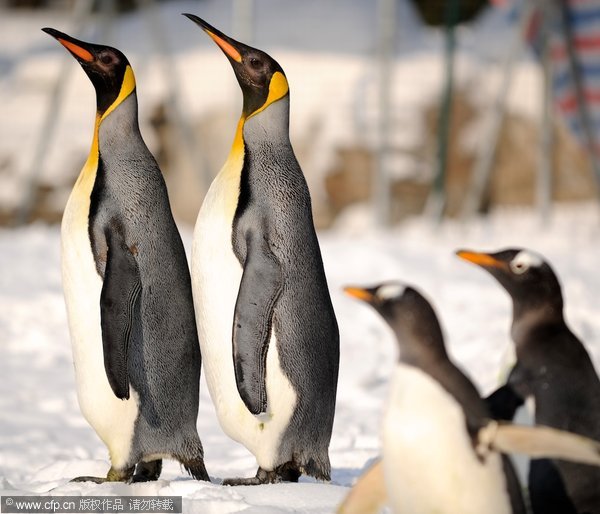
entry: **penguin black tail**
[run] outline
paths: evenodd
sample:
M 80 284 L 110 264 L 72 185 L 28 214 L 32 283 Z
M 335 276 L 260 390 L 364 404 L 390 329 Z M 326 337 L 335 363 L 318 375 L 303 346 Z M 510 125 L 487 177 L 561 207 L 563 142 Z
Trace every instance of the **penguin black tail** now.
M 184 467 L 188 474 L 197 480 L 210 481 L 209 476 L 205 467 L 204 461 L 202 457 L 200 457 L 190 460 L 180 461 Z

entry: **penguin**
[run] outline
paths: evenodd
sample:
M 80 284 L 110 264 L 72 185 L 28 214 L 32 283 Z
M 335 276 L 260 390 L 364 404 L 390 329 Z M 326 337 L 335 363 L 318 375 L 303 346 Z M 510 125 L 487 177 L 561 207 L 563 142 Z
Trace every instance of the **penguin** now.
M 282 67 L 266 53 L 235 41 L 194 15 L 184 14 L 205 31 L 223 51 L 231 64 L 243 93 L 243 108 L 229 157 L 212 183 L 200 209 L 194 231 L 192 254 L 192 282 L 205 376 L 221 427 L 228 436 L 244 445 L 256 457 L 258 469 L 255 477 L 225 479 L 225 485 L 251 485 L 297 480 L 302 473 L 325 481 L 331 480 L 328 450 L 334 417 L 339 361 L 339 331 L 329 292 L 312 216 L 310 193 L 289 139 L 289 86 Z
M 345 287 L 347 294 L 372 306 L 383 318 L 394 332 L 400 347 L 400 358 L 391 380 L 389 397 L 382 428 L 382 467 L 390 506 L 395 513 L 423 512 L 474 514 L 513 514 L 526 512 L 519 483 L 509 458 L 496 451 L 482 454 L 479 449 L 483 430 L 490 421 L 490 412 L 472 382 L 451 360 L 446 351 L 440 325 L 433 309 L 427 300 L 414 288 L 399 282 L 387 282 L 373 287 Z M 358 512 L 347 507 L 339 512 Z
M 61 225 L 62 277 L 73 351 L 79 405 L 84 416 L 109 450 L 111 465 L 106 477 L 77 477 L 75 481 L 142 481 L 159 479 L 163 458 L 176 459 L 195 479 L 208 480 L 203 457 L 203 448 L 196 427 L 198 408 L 201 359 L 194 314 L 190 275 L 183 245 L 171 212 L 167 191 L 160 169 L 143 141 L 138 124 L 135 77 L 127 58 L 115 48 L 80 41 L 52 28 L 41 29 L 59 41 L 79 63 L 95 87 L 97 106 L 91 150 L 67 202 Z
M 457 251 L 458 256 L 485 269 L 500 283 L 512 298 L 513 312 L 511 335 L 515 345 L 517 361 L 508 378 L 507 384 L 492 396 L 499 397 L 501 392 L 506 396 L 533 400 L 536 423 L 576 433 L 600 441 L 600 381 L 589 355 L 581 342 L 568 326 L 563 315 L 563 299 L 559 280 L 548 262 L 540 255 L 528 249 L 516 248 L 492 253 L 485 253 L 462 250 Z M 532 508 L 536 514 L 600 513 L 600 470 L 594 467 L 557 460 L 538 459 L 531 462 L 528 479 Z

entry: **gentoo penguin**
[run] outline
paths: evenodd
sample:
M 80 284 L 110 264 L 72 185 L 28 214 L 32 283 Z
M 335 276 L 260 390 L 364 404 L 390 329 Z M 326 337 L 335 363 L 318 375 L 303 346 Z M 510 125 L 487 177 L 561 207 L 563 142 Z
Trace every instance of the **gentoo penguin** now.
M 518 480 L 508 458 L 496 452 L 481 456 L 478 450 L 480 432 L 489 423 L 490 415 L 486 405 L 469 379 L 453 363 L 446 352 L 441 329 L 434 311 L 426 299 L 414 288 L 395 282 L 387 282 L 372 288 L 349 287 L 345 289 L 349 295 L 366 302 L 378 312 L 394 331 L 400 347 L 400 357 L 392 379 L 388 404 L 384 418 L 382 435 L 383 469 L 390 505 L 396 513 L 410 513 L 469 514 L 524 513 L 525 509 Z
M 329 445 L 334 415 L 339 361 L 339 332 L 328 289 L 319 246 L 313 223 L 309 190 L 289 140 L 289 88 L 283 69 L 268 54 L 233 40 L 194 15 L 185 14 L 213 39 L 229 59 L 243 93 L 243 109 L 229 157 L 210 187 L 199 213 L 195 228 L 192 253 L 192 283 L 206 379 L 222 428 L 230 437 L 246 446 L 255 456 L 259 467 L 255 478 L 224 480 L 226 485 L 245 485 L 297 480 L 302 473 L 324 480 L 330 480 Z
M 139 130 L 134 75 L 127 58 L 118 49 L 82 42 L 51 28 L 43 28 L 45 32 L 57 39 L 81 65 L 96 89 L 97 109 L 91 150 L 66 205 L 61 226 L 63 283 L 73 350 L 79 404 L 84 416 L 109 449 L 111 466 L 106 478 L 80 477 L 75 480 L 110 481 L 150 480 L 159 478 L 163 458 L 177 459 L 196 479 L 208 480 L 203 458 L 203 449 L 196 428 L 201 360 L 194 315 L 190 277 L 183 245 L 171 212 L 166 188 L 160 169 L 144 143 Z
M 560 284 L 550 265 L 539 255 L 526 249 L 509 249 L 494 253 L 481 253 L 463 250 L 457 252 L 458 256 L 487 270 L 508 291 L 513 303 L 512 338 L 515 344 L 517 362 L 510 374 L 505 389 L 523 399 L 531 398 L 535 401 L 535 423 L 570 431 L 600 441 L 600 381 L 589 356 L 583 345 L 567 326 L 563 314 L 563 301 Z M 534 460 L 531 464 L 528 480 L 532 505 L 536 514 L 543 514 L 577 512 L 600 513 L 600 470 L 594 467 L 557 460 Z

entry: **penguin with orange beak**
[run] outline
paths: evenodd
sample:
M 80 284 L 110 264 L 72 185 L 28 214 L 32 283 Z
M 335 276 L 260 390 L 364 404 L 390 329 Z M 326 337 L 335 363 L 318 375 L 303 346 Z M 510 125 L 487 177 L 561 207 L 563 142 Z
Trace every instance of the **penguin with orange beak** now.
M 255 477 L 227 479 L 224 484 L 247 485 L 296 480 L 303 473 L 325 481 L 330 479 L 329 445 L 334 418 L 339 358 L 339 336 L 312 216 L 310 193 L 289 139 L 289 85 L 282 67 L 264 52 L 235 41 L 194 15 L 185 14 L 207 33 L 228 58 L 243 93 L 243 108 L 229 157 L 211 185 L 197 218 L 192 251 L 192 281 L 206 380 L 221 426 L 230 437 L 246 446 L 255 455 L 259 467 Z
M 125 55 L 115 48 L 80 41 L 54 29 L 44 28 L 45 32 L 58 40 L 80 64 L 96 89 L 97 109 L 90 153 L 71 193 L 63 215 L 61 230 L 63 284 L 73 351 L 78 398 L 82 413 L 109 450 L 111 465 L 106 477 L 77 477 L 77 481 L 135 481 L 156 480 L 160 475 L 163 457 L 177 460 L 197 479 L 208 480 L 203 457 L 203 448 L 196 428 L 201 360 L 194 315 L 191 283 L 184 247 L 172 215 L 165 183 L 159 167 L 143 141 L 138 125 L 136 87 L 133 71 Z
M 493 276 L 511 296 L 513 307 L 511 334 L 515 345 L 517 361 L 509 376 L 507 384 L 491 396 L 497 411 L 511 411 L 512 407 L 504 408 L 498 402 L 499 398 L 533 399 L 536 423 L 576 433 L 600 441 L 600 381 L 589 355 L 584 346 L 568 326 L 563 315 L 564 304 L 560 283 L 549 263 L 541 256 L 533 251 L 517 248 L 490 253 L 461 250 L 456 253 L 462 259 L 480 266 Z M 538 459 L 531 462 L 528 480 L 532 507 L 536 514 L 600 513 L 600 469 L 558 459 Z

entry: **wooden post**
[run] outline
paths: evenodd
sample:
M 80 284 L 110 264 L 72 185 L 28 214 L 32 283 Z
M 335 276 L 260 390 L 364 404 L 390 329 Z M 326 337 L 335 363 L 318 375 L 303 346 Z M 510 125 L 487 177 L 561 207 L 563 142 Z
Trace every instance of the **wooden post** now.
M 446 201 L 445 188 L 452 109 L 454 77 L 454 62 L 456 43 L 456 35 L 455 30 L 460 8 L 458 0 L 448 0 L 445 5 L 445 23 L 444 27 L 445 37 L 445 84 L 441 100 L 438 121 L 437 166 L 425 210 L 426 215 L 436 222 L 440 222 L 444 214 Z
M 532 12 L 531 2 L 524 2 L 519 23 L 512 42 L 503 64 L 501 84 L 492 109 L 491 125 L 489 133 L 481 138 L 480 149 L 474 165 L 470 182 L 465 198 L 461 214 L 463 221 L 471 218 L 477 214 L 482 205 L 484 197 L 487 193 L 493 165 L 504 119 L 506 102 L 512 79 L 513 72 L 516 59 L 521 54 L 524 44 L 524 34 Z
M 376 167 L 373 186 L 372 199 L 373 210 L 375 221 L 378 226 L 388 226 L 391 222 L 391 204 L 389 158 L 390 109 L 391 105 L 390 90 L 390 84 L 393 74 L 393 58 L 395 42 L 395 26 L 396 0 L 379 0 L 378 7 L 378 61 L 379 75 L 378 102 L 378 123 L 377 136 Z

